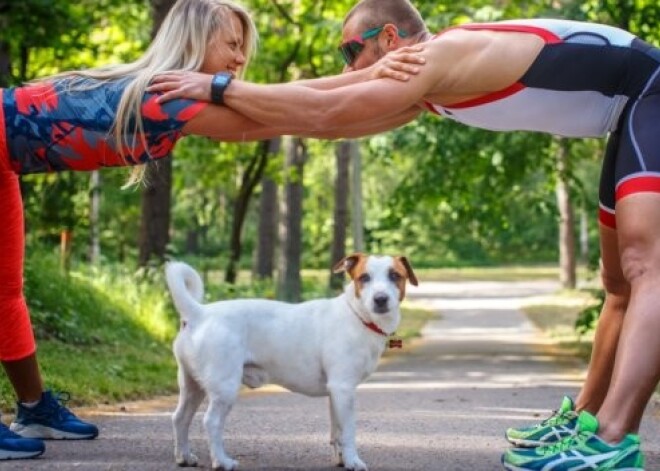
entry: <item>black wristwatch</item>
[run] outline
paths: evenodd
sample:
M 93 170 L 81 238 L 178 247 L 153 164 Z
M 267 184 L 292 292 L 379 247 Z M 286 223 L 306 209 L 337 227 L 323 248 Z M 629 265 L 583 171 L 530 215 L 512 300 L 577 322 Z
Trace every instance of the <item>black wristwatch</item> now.
M 211 87 L 211 99 L 212 103 L 220 105 L 224 104 L 223 96 L 226 89 L 229 85 L 233 77 L 231 73 L 227 72 L 220 72 L 215 74 L 212 80 Z

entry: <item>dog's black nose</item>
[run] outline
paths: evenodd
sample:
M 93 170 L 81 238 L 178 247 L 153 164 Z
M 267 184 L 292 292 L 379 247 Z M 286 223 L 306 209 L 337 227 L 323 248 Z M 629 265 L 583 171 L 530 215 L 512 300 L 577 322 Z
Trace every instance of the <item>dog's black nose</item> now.
M 381 308 L 387 306 L 388 301 L 389 297 L 385 294 L 378 294 L 374 296 L 374 303 L 376 307 Z

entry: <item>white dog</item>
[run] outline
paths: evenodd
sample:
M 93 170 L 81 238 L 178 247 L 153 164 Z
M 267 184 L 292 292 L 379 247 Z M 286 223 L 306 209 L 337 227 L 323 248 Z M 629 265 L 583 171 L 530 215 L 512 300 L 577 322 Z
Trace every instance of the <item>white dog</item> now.
M 356 422 L 354 408 L 356 389 L 376 368 L 378 361 L 386 346 L 387 339 L 397 328 L 400 320 L 399 305 L 405 294 L 406 281 L 417 286 L 417 280 L 406 257 L 382 257 L 353 254 L 340 261 L 334 268 L 335 272 L 348 272 L 352 280 L 339 297 L 294 304 L 268 300 L 249 299 L 233 300 L 202 304 L 203 284 L 198 274 L 189 266 L 180 262 L 168 263 L 166 270 L 167 281 L 175 305 L 181 317 L 181 328 L 174 343 L 174 351 L 178 364 L 179 402 L 173 417 L 176 462 L 182 466 L 195 466 L 197 461 L 190 448 L 189 428 L 195 413 L 204 397 L 208 396 L 208 407 L 204 419 L 214 469 L 235 470 L 238 464 L 223 449 L 223 430 L 227 415 L 238 396 L 241 383 L 254 389 L 268 383 L 278 384 L 292 391 L 311 396 L 330 396 L 331 441 L 338 464 L 354 470 L 366 470 L 367 466 L 358 456 L 355 440 Z

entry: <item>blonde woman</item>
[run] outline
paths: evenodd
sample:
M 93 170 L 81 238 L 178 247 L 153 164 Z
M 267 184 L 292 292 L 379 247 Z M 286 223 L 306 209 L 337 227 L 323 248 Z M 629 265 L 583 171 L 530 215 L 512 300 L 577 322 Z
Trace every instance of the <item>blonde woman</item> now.
M 98 434 L 98 427 L 80 420 L 63 405 L 63 396 L 44 389 L 35 352 L 36 347 L 22 285 L 24 240 L 23 211 L 18 181 L 20 174 L 70 170 L 89 171 L 100 167 L 137 165 L 166 156 L 184 134 L 195 134 L 227 141 L 255 140 L 283 134 L 295 134 L 295 129 L 266 127 L 222 106 L 222 94 L 235 75 L 240 75 L 254 51 L 257 39 L 256 29 L 247 11 L 239 5 L 228 0 L 179 0 L 171 10 L 150 47 L 140 59 L 132 63 L 60 74 L 26 86 L 2 90 L 2 107 L 0 111 L 0 227 L 0 352 L 0 360 L 17 396 L 17 416 L 9 428 L 0 422 L 0 459 L 36 458 L 46 450 L 41 439 L 94 439 Z M 156 102 L 157 95 L 144 91 L 154 75 L 170 71 L 195 71 L 214 74 L 210 97 L 203 101 L 176 99 L 163 104 Z M 369 78 L 370 74 L 399 77 L 403 66 L 390 63 L 379 69 L 336 77 L 314 85 L 320 87 L 333 87 Z M 366 122 L 356 133 L 363 134 L 370 124 Z M 138 171 L 133 173 L 133 181 L 140 180 Z

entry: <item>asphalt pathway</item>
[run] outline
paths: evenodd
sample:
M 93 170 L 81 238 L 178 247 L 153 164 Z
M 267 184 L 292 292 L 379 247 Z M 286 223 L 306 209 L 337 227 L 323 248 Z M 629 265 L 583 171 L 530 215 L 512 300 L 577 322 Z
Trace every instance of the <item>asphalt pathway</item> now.
M 488 471 L 501 469 L 500 456 L 508 446 L 502 435 L 507 426 L 518 426 L 539 421 L 557 407 L 564 394 L 576 395 L 586 366 L 558 350 L 529 323 L 518 307 L 528 298 L 553 292 L 558 287 L 553 281 L 513 282 L 424 283 L 409 292 L 409 301 L 429 306 L 440 314 L 424 328 L 423 339 L 407 346 L 403 353 L 386 355 L 376 373 L 358 389 L 358 449 L 363 460 L 374 470 Z M 309 398 L 269 387 L 265 392 L 244 392 L 231 414 L 225 436 L 227 451 L 239 460 L 242 470 L 288 470 L 329 471 L 334 469 L 330 454 L 327 399 Z M 147 403 L 136 403 L 80 412 L 101 427 L 101 438 L 87 442 L 48 442 L 46 455 L 36 460 L 0 463 L 0 470 L 179 470 L 173 460 L 170 415 L 175 406 L 175 398 L 164 398 Z M 656 400 L 649 406 L 641 433 L 649 471 L 660 471 L 660 403 Z M 199 413 L 191 432 L 201 469 L 210 469 L 210 462 Z

